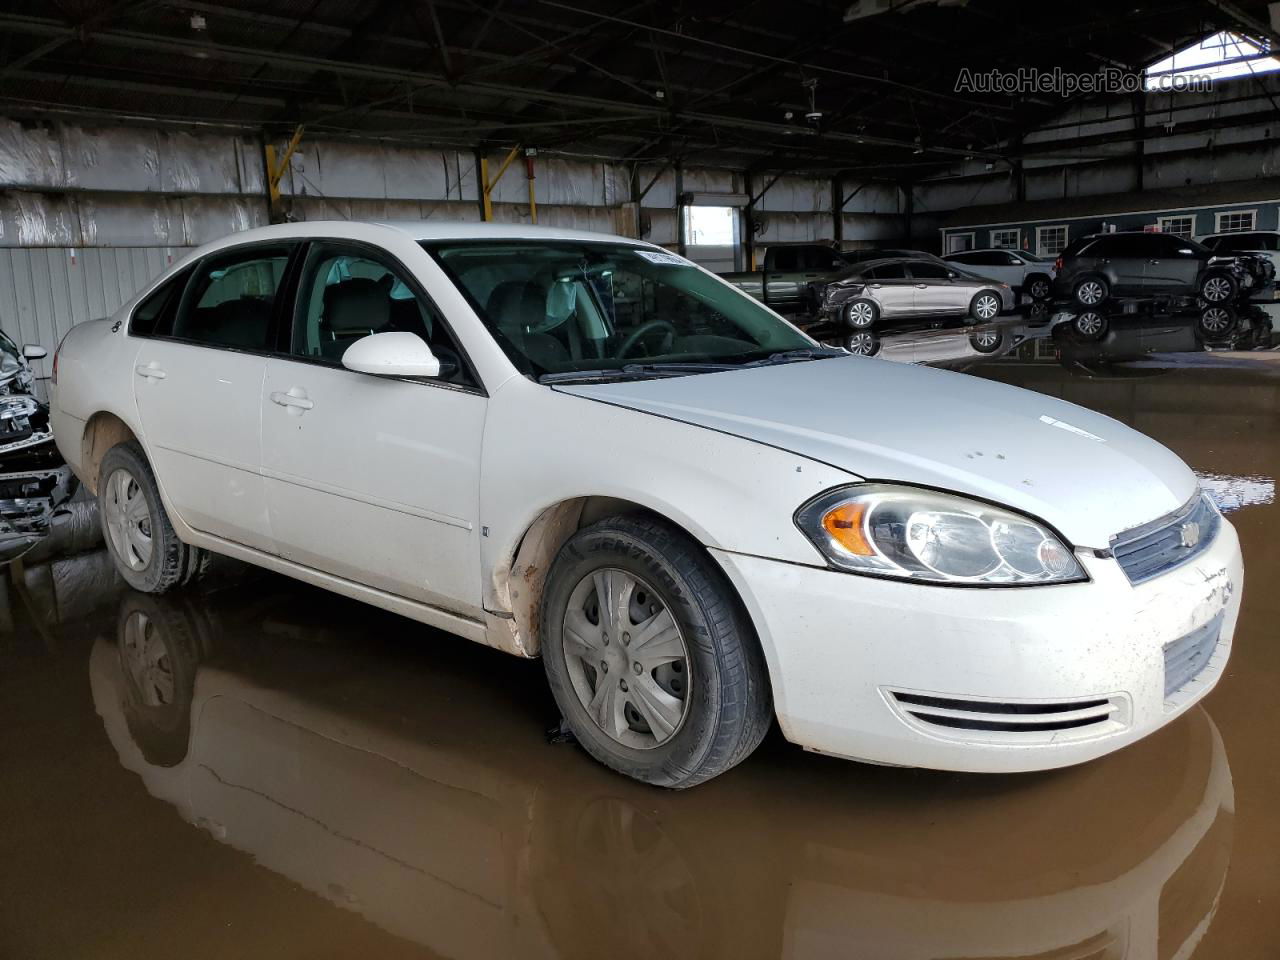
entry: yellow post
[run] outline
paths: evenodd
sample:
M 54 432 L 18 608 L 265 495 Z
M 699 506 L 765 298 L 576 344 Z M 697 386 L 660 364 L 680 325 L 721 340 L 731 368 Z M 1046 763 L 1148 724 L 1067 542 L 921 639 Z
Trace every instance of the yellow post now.
M 492 207 L 492 192 L 519 152 L 520 148 L 518 144 L 509 151 L 491 182 L 488 176 L 488 161 L 487 156 L 482 155 L 480 161 L 480 178 L 482 190 L 483 218 L 487 222 L 493 220 Z
M 274 145 L 268 141 L 264 145 L 264 154 L 266 162 L 269 203 L 272 222 L 277 222 L 282 219 L 281 200 L 279 185 L 291 158 L 298 146 L 304 131 L 304 125 L 298 125 L 278 162 Z
M 537 212 L 534 157 L 536 157 L 536 150 L 532 148 L 525 151 L 526 172 L 529 206 L 531 223 L 537 224 L 538 220 Z

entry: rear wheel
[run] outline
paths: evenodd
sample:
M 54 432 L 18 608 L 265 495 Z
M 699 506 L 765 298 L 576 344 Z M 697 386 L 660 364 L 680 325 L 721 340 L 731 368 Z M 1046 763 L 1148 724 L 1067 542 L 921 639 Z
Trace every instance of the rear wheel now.
M 878 305 L 869 300 L 856 300 L 844 307 L 844 319 L 847 326 L 855 330 L 868 329 L 876 323 L 880 315 Z
M 146 593 L 161 593 L 199 578 L 208 568 L 208 552 L 187 545 L 178 538 L 164 509 L 152 470 L 136 441 L 114 446 L 103 458 L 98 483 L 99 513 L 108 550 L 121 576 L 133 588 Z
M 1110 293 L 1106 281 L 1100 278 L 1085 278 L 1077 283 L 1073 289 L 1073 298 L 1077 304 L 1086 307 L 1096 307 L 1105 301 Z
M 977 353 L 990 354 L 1000 349 L 1004 342 L 1004 336 L 1002 331 L 995 327 L 986 327 L 978 330 L 970 335 L 970 344 Z
M 1045 300 L 1049 298 L 1051 293 L 1051 284 L 1048 277 L 1040 276 L 1033 276 L 1026 279 L 1026 287 L 1027 291 L 1034 300 Z
M 677 529 L 659 521 L 620 516 L 578 531 L 564 546 L 550 573 L 542 607 L 544 667 L 558 707 L 581 746 L 605 766 L 644 782 L 672 788 L 687 788 L 724 772 L 752 753 L 767 731 L 772 711 L 765 667 L 754 632 L 727 580 L 702 548 Z

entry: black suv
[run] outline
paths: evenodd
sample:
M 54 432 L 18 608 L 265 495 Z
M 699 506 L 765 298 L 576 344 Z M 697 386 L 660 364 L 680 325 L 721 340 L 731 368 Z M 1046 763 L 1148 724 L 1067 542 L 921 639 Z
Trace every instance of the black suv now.
M 1074 241 L 1062 253 L 1056 264 L 1055 296 L 1071 299 L 1081 307 L 1096 307 L 1111 297 L 1126 298 L 1193 297 L 1211 305 L 1230 303 L 1243 296 L 1251 295 L 1274 278 L 1275 268 L 1266 256 L 1246 254 L 1219 257 L 1198 242 L 1167 234 L 1134 232 L 1091 235 Z

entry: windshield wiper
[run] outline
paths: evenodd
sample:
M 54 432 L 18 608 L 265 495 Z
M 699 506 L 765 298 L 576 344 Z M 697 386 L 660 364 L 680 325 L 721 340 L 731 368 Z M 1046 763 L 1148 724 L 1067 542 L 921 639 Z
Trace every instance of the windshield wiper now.
M 794 362 L 799 361 L 823 359 L 849 356 L 848 352 L 838 348 L 801 348 L 793 350 L 774 353 L 764 358 L 748 362 L 742 365 L 748 367 L 754 367 Z
M 603 380 L 640 379 L 651 376 L 661 377 L 716 372 L 734 369 L 738 366 L 733 364 L 695 361 L 683 362 L 631 363 L 617 367 L 592 370 L 578 370 L 544 374 L 538 378 L 538 383 L 549 384 L 562 383 L 585 380 Z

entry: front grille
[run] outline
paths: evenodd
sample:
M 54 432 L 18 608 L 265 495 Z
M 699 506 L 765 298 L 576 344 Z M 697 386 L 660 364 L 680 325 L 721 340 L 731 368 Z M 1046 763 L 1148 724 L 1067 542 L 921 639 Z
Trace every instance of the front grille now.
M 1224 616 L 1220 612 L 1215 618 L 1203 626 L 1168 644 L 1164 648 L 1165 680 L 1164 691 L 1166 700 L 1180 690 L 1200 673 L 1208 663 L 1220 637 Z
M 1149 580 L 1189 561 L 1207 549 L 1217 534 L 1222 519 L 1203 492 L 1198 494 L 1178 510 L 1157 520 L 1117 535 L 1112 541 L 1112 552 L 1132 584 L 1137 584 Z
M 977 701 L 893 691 L 891 695 L 905 713 L 920 723 L 952 729 L 979 731 L 1032 734 L 1077 729 L 1108 722 L 1120 708 L 1108 698 L 1056 703 Z

